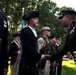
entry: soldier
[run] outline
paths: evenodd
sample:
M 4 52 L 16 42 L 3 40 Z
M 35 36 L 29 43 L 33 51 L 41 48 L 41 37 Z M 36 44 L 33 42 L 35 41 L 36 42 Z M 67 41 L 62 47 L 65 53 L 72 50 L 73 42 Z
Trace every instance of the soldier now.
M 44 27 L 41 29 L 42 35 L 43 36 L 38 39 L 38 52 L 42 54 L 49 54 L 50 52 L 50 47 L 48 37 L 49 37 L 51 33 L 50 28 L 45 26 L 46 27 Z M 39 69 L 39 75 L 49 75 L 49 73 L 50 67 L 49 69 L 50 64 L 48 60 L 46 61 L 47 60 L 43 60 L 39 62 L 39 66 L 40 64 Z
M 51 50 L 50 48 L 50 54 L 54 54 L 52 53 L 56 52 L 56 46 L 55 45 L 56 41 L 56 37 L 54 35 L 50 35 L 52 36 L 49 36 L 50 46 Z M 56 61 L 52 61 L 52 63 L 50 60 L 50 65 L 51 63 L 50 68 L 50 75 L 55 75 L 56 73 Z
M 13 74 L 17 73 L 17 71 L 19 67 L 19 63 L 20 57 L 19 59 L 19 54 L 21 54 L 20 47 L 20 34 L 14 34 L 13 36 L 14 38 L 10 45 L 9 49 L 9 53 L 11 60 L 10 58 L 11 62 L 11 75 L 15 75 Z
M 13 36 L 14 38 L 10 45 L 9 50 L 9 54 L 11 58 L 11 66 L 14 64 L 17 58 L 20 48 L 20 34 L 14 34 Z
M 60 57 L 56 62 L 56 75 L 61 75 L 62 65 L 62 57 Z M 61 37 L 56 37 L 56 41 L 55 45 L 56 51 L 58 51 L 62 50 L 61 42 L 62 43 Z
M 62 12 L 61 10 L 61 15 L 59 16 L 59 20 L 60 20 L 63 26 L 63 27 L 67 27 L 68 28 L 68 32 L 66 33 L 68 33 L 65 44 L 62 50 L 55 53 L 51 55 L 51 59 L 49 60 L 53 61 L 61 57 L 69 51 L 71 51 L 71 52 L 75 59 L 73 60 L 76 61 L 76 24 L 75 19 L 76 15 L 76 11 L 72 10 L 63 10 Z
M 6 75 L 7 74 L 8 62 L 8 57 L 7 44 L 7 39 L 8 35 L 7 37 L 8 29 L 7 17 L 0 11 L 0 75 Z

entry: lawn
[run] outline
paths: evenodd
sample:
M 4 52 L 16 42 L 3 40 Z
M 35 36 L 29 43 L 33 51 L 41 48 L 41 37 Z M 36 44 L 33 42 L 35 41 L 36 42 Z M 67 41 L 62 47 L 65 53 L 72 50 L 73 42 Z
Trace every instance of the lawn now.
M 72 60 L 65 60 L 67 61 L 63 61 L 62 66 L 62 75 L 76 75 L 76 66 L 74 61 Z M 8 74 L 6 75 L 10 75 L 10 65 L 8 69 Z M 10 62 L 9 61 L 9 63 L 10 63 Z
M 63 64 L 62 71 L 62 75 L 76 75 L 76 65 L 74 61 L 72 60 L 66 60 L 68 61 L 63 61 L 62 66 Z

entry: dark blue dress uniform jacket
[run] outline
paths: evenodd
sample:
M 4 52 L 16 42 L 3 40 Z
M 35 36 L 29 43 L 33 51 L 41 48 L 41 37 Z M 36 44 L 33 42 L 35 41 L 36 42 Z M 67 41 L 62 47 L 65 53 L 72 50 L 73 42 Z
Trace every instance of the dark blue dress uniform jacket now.
M 66 40 L 66 42 L 62 50 L 51 55 L 51 59 L 49 60 L 53 61 L 61 57 L 69 51 L 71 51 L 73 54 L 73 51 L 76 51 L 76 22 L 73 21 L 69 29 L 68 30 L 68 34 Z
M 18 55 L 18 51 L 19 49 L 17 44 L 13 41 L 14 42 L 11 42 L 9 49 L 9 57 L 11 57 L 11 67 L 15 62 L 16 60 Z
M 4 75 L 4 68 L 7 68 L 8 66 L 8 57 L 7 44 L 7 39 L 8 35 L 7 37 L 8 31 L 8 25 L 6 16 L 1 12 L 0 13 L 0 75 Z
M 22 45 L 22 55 L 20 63 L 19 71 L 19 75 L 36 75 L 36 64 L 41 58 L 41 53 L 40 55 L 37 51 L 37 37 L 35 37 L 34 33 L 32 31 L 29 27 L 24 27 L 26 28 L 22 29 L 20 36 L 21 41 Z

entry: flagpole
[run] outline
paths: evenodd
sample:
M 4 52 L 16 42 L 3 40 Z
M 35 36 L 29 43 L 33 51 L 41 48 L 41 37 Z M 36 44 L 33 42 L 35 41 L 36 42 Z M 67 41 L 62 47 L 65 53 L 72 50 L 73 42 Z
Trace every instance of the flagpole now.
M 22 30 L 24 26 L 24 20 L 22 18 L 21 22 L 21 26 L 20 29 Z M 22 53 L 22 45 L 20 40 L 20 50 Z M 22 17 L 24 14 L 24 6 L 22 9 Z M 21 59 L 21 55 L 20 53 L 20 57 Z
M 24 25 L 24 20 L 22 19 L 21 25 L 21 29 L 23 29 Z M 24 6 L 22 9 L 22 17 L 24 14 Z

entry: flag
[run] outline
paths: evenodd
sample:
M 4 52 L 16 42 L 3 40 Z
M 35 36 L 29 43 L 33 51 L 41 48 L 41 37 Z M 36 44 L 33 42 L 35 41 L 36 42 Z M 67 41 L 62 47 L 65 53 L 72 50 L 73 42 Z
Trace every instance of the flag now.
M 20 29 L 22 30 L 24 26 L 24 20 L 21 20 L 21 25 Z M 20 40 L 20 51 L 22 51 L 22 45 Z M 22 9 L 22 17 L 24 14 L 24 6 Z M 20 57 L 21 59 L 21 55 L 20 53 Z

